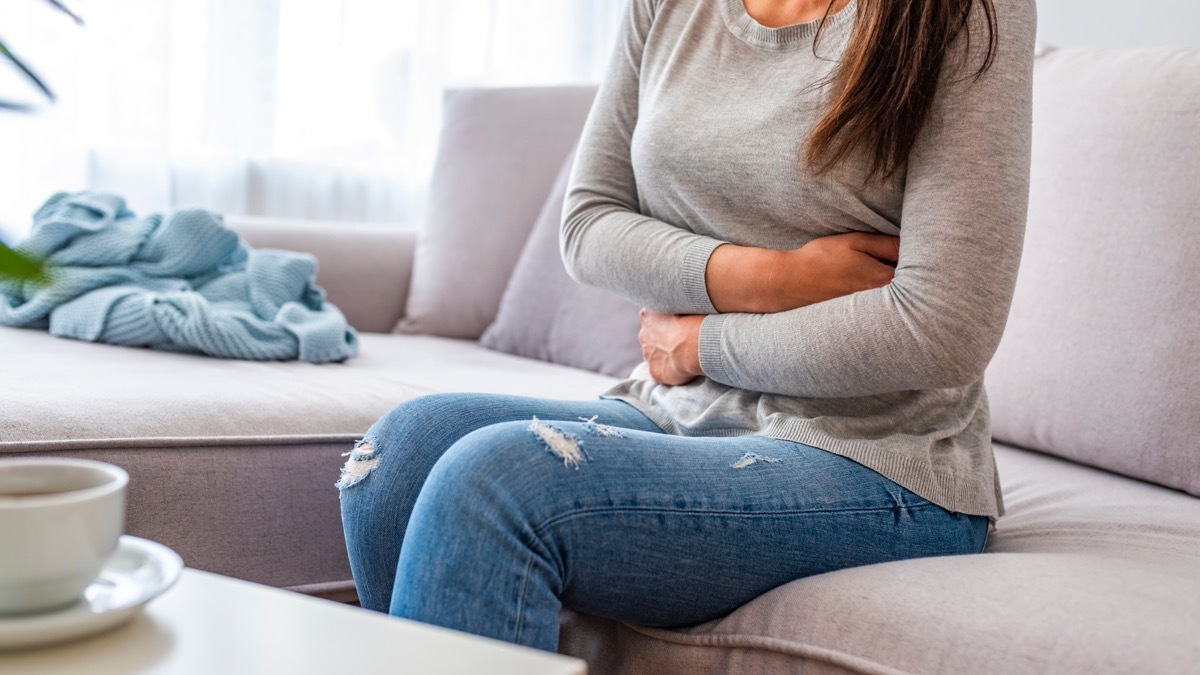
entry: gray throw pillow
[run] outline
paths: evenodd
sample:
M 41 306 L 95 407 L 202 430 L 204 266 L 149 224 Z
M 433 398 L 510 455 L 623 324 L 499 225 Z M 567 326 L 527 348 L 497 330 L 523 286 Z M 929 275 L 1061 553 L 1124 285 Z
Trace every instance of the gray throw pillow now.
M 568 276 L 560 255 L 559 234 L 564 199 L 573 157 L 564 165 L 522 252 L 502 300 L 495 322 L 486 331 L 479 342 L 490 349 L 621 377 L 627 376 L 642 359 L 637 336 L 639 329 L 638 306 L 611 292 L 577 283 Z
M 986 375 L 995 438 L 1200 495 L 1200 268 L 1200 162 L 1200 51 L 1057 49 L 1045 54 L 1035 65 L 1033 145 L 1029 218 L 1023 259 L 1006 333 Z
M 418 236 L 405 317 L 396 324 L 396 332 L 476 339 L 494 319 L 503 292 L 562 160 L 578 139 L 595 93 L 595 87 L 549 87 L 541 88 L 483 89 L 453 91 L 447 95 L 436 163 L 430 187 L 427 219 Z

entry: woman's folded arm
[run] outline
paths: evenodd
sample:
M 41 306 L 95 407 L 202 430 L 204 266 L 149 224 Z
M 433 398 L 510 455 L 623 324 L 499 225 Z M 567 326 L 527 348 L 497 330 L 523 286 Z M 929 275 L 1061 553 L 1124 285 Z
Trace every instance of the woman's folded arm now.
M 977 80 L 971 76 L 981 57 L 973 53 L 971 63 L 943 80 L 932 113 L 908 162 L 898 264 L 890 285 L 775 314 L 732 313 L 705 317 L 699 335 L 700 366 L 708 378 L 737 388 L 804 397 L 853 397 L 896 391 L 966 386 L 981 377 L 1000 340 L 1008 314 L 1020 259 L 1028 200 L 1033 32 L 1006 27 L 1002 12 L 999 48 L 993 67 Z M 972 39 L 973 47 L 986 40 Z

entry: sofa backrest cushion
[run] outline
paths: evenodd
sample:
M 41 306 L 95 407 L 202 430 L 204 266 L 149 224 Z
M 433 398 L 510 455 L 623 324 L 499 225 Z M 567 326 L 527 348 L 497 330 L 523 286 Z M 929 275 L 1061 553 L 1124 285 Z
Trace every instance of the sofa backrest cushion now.
M 559 237 L 565 195 L 573 158 L 573 154 L 563 166 L 514 270 L 495 321 L 480 338 L 481 345 L 491 349 L 621 377 L 627 376 L 642 359 L 637 337 L 640 327 L 637 305 L 615 293 L 596 287 L 579 284 L 567 274 L 560 252 Z
M 578 139 L 595 93 L 594 87 L 549 87 L 541 88 L 479 89 L 452 91 L 446 96 L 442 131 L 430 189 L 426 221 L 418 237 L 406 314 L 396 325 L 397 332 L 430 334 L 448 337 L 477 339 L 493 320 L 515 264 L 564 159 Z
M 1035 67 L 1031 204 L 1023 259 L 1006 333 L 986 375 L 995 438 L 1200 495 L 1200 51 L 1108 51 L 1052 50 Z

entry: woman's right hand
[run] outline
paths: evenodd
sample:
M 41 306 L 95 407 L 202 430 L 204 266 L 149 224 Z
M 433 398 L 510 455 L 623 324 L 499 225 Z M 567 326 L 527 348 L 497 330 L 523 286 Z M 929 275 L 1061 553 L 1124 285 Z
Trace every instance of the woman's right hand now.
M 883 287 L 891 283 L 899 253 L 899 238 L 894 236 L 854 232 L 817 238 L 798 249 L 781 251 L 726 245 L 717 247 L 710 258 L 705 277 L 710 299 L 719 312 L 775 313 L 803 307 L 857 292 Z
M 809 305 L 867 290 L 884 287 L 892 282 L 899 253 L 899 238 L 893 236 L 853 232 L 814 239 L 801 248 L 784 252 L 781 260 L 782 270 L 777 273 L 783 291 L 779 299 L 781 311 Z

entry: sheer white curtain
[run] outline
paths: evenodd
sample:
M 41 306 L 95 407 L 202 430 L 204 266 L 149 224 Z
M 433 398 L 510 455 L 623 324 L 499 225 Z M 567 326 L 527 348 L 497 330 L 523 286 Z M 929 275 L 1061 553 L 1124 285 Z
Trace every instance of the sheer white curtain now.
M 193 204 L 229 213 L 351 221 L 405 222 L 417 220 L 435 148 L 442 93 L 447 87 L 537 85 L 598 81 L 606 61 L 626 0 L 80 0 L 70 3 L 88 22 L 81 29 L 37 0 L 4 0 L 0 5 L 0 35 L 48 81 L 60 99 L 34 116 L 0 114 L 0 227 L 7 240 L 19 239 L 29 227 L 30 213 L 54 190 L 92 188 L 121 192 L 140 213 Z M 11 99 L 28 92 L 11 72 L 0 72 L 0 93 Z

